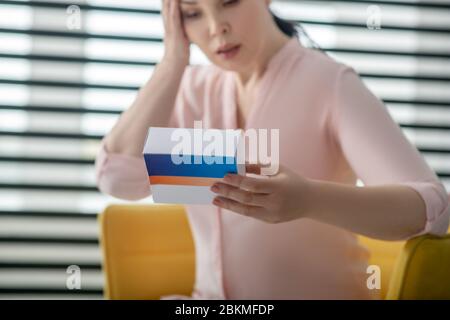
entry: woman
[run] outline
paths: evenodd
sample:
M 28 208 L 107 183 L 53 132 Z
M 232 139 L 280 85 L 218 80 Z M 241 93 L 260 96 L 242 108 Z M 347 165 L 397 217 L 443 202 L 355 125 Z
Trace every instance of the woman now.
M 384 106 L 365 86 L 352 68 L 333 60 L 319 51 L 306 48 L 298 41 L 295 28 L 272 14 L 269 7 L 270 0 L 164 0 L 162 9 L 165 31 L 165 54 L 149 81 L 141 89 L 131 107 L 123 113 L 111 132 L 103 140 L 96 162 L 97 182 L 101 191 L 117 197 L 131 200 L 142 199 L 152 194 L 141 152 L 149 126 L 192 127 L 195 120 L 202 120 L 206 128 L 252 128 L 279 129 L 280 171 L 267 179 L 230 175 L 211 189 L 218 194 L 213 206 L 186 206 L 196 248 L 196 280 L 192 298 L 203 299 L 369 299 L 378 297 L 378 292 L 367 288 L 367 250 L 358 244 L 355 233 L 384 240 L 400 240 L 427 233 L 441 235 L 447 232 L 449 213 L 447 192 L 416 149 L 409 143 Z M 188 66 L 190 42 L 197 45 L 213 63 L 209 66 Z M 364 187 L 355 186 L 357 176 L 365 183 Z M 249 166 L 249 172 L 258 173 L 259 167 Z

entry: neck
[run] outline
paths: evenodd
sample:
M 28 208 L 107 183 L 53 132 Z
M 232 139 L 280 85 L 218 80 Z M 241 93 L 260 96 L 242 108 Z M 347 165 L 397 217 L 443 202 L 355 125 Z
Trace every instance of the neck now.
M 267 37 L 265 41 L 262 43 L 261 47 L 254 60 L 254 63 L 250 64 L 247 69 L 237 72 L 236 73 L 236 79 L 238 87 L 242 88 L 248 86 L 246 85 L 256 81 L 261 78 L 265 71 L 270 60 L 291 38 L 283 33 L 277 28 L 272 37 Z

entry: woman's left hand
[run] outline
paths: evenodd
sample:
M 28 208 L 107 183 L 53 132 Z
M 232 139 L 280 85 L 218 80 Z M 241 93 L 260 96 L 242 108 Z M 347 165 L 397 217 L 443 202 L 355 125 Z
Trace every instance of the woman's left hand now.
M 287 168 L 280 165 L 278 173 L 270 176 L 252 177 L 235 174 L 227 174 L 221 182 L 216 182 L 210 189 L 218 195 L 212 203 L 216 206 L 233 211 L 240 214 L 251 217 L 270 223 L 281 223 L 307 216 L 310 210 L 308 201 L 312 186 L 311 181 L 301 176 Z M 261 167 L 258 165 L 246 165 L 246 169 L 247 173 L 261 174 Z

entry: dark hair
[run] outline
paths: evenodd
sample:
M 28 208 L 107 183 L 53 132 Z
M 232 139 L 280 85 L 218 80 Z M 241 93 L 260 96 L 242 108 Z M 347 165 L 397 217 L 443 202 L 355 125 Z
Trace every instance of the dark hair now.
M 321 50 L 321 49 L 317 43 L 310 37 L 301 24 L 296 22 L 286 20 L 279 17 L 274 13 L 271 10 L 270 12 L 276 24 L 281 31 L 285 34 L 290 37 L 297 37 L 301 36 L 305 37 L 313 48 L 316 49 Z
M 272 12 L 271 13 L 271 14 L 276 24 L 281 31 L 285 34 L 290 37 L 298 36 L 298 31 L 294 22 L 292 22 L 282 19 Z

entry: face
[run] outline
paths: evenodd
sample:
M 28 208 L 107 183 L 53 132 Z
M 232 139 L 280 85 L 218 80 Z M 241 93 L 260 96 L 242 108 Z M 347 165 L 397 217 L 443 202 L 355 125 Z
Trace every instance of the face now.
M 270 0 L 180 0 L 182 17 L 185 30 L 190 41 L 198 46 L 210 60 L 213 63 L 224 69 L 235 71 L 241 70 L 253 62 L 263 49 L 265 37 L 268 33 L 268 29 L 272 20 L 269 10 Z

